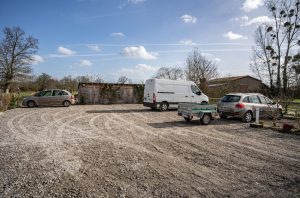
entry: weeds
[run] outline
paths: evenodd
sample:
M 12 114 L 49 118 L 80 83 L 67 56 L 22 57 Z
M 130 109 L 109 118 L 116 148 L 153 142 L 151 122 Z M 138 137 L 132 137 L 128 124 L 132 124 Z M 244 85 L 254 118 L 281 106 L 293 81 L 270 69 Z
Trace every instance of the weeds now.
M 13 109 L 18 107 L 19 106 L 21 101 L 21 97 L 17 94 L 12 94 L 13 93 L 9 94 L 0 94 L 0 111 L 5 111 L 9 109 Z

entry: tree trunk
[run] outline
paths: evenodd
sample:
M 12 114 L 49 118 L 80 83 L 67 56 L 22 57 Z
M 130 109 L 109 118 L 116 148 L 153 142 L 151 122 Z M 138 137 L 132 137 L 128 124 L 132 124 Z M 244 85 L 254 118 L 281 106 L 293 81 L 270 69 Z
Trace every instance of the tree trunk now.
M 286 96 L 287 96 L 287 89 L 288 79 L 287 72 L 288 60 L 289 62 L 288 57 L 289 53 L 290 43 L 288 43 L 287 50 L 285 56 L 283 68 L 283 74 L 282 72 L 283 82 L 283 95 Z
M 4 91 L 7 95 L 10 91 L 10 85 L 12 85 L 8 82 L 6 82 L 4 86 Z

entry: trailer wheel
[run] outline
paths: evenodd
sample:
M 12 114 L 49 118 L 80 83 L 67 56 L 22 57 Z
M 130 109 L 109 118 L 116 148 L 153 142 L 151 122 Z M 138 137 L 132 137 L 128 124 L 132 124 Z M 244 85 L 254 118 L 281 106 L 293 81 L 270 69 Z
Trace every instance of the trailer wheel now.
M 211 121 L 212 119 L 210 114 L 204 114 L 202 118 L 201 119 L 201 123 L 204 125 L 208 125 Z
M 184 117 L 184 119 L 188 122 L 192 120 L 194 118 L 192 117 Z
M 167 102 L 163 102 L 161 103 L 159 109 L 160 107 L 160 111 L 164 111 L 168 110 L 168 103 Z

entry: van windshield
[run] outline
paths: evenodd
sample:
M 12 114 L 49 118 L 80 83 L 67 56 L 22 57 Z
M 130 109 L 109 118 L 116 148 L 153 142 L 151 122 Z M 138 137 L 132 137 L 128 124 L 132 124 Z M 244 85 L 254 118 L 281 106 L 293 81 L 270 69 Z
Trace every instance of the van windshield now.
M 236 95 L 225 95 L 221 100 L 221 102 L 238 102 L 239 101 L 241 97 Z

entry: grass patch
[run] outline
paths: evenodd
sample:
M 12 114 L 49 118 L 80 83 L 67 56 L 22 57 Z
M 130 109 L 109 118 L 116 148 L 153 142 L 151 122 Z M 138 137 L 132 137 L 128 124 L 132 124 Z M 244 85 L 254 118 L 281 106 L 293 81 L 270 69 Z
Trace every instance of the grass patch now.
M 293 102 L 295 102 L 300 103 L 300 99 L 294 99 Z
M 32 95 L 32 94 L 36 92 L 30 91 L 26 91 L 24 92 L 20 92 L 20 94 L 19 94 L 21 98 Z

